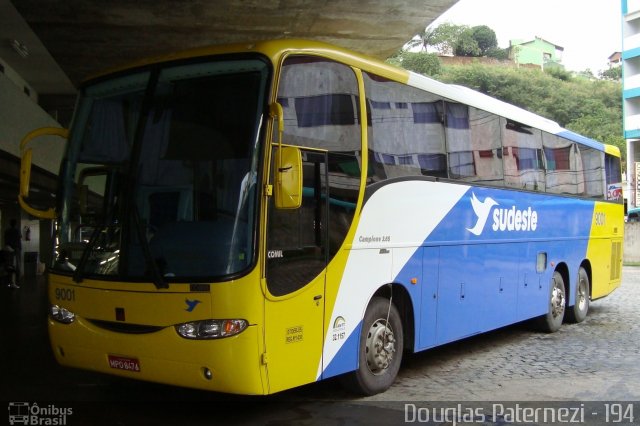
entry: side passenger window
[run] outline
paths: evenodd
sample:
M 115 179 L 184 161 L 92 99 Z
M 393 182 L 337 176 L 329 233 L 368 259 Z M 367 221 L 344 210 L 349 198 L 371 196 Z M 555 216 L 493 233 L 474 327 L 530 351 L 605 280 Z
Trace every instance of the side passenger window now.
M 542 136 L 540 130 L 505 118 L 501 118 L 501 123 L 503 130 L 503 153 L 505 185 L 513 188 L 530 190 L 545 191 L 545 174 L 542 149 Z
M 571 141 L 548 133 L 542 132 L 544 154 L 546 165 L 546 191 L 552 193 L 576 195 L 584 193 L 584 180 L 580 172 L 583 168 L 581 158 L 576 144 Z
M 375 75 L 364 73 L 365 90 L 367 94 L 367 113 L 369 120 L 368 134 L 369 146 L 369 179 L 371 183 L 391 178 L 411 176 L 422 176 L 447 177 L 447 153 L 445 144 L 444 105 L 442 98 L 419 89 L 397 83 Z

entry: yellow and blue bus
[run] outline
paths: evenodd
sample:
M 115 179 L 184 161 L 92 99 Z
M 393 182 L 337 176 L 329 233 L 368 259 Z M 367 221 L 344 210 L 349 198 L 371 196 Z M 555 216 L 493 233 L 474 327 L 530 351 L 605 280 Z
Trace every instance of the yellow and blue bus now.
M 338 375 L 351 388 L 366 395 L 383 391 L 393 384 L 404 353 L 417 352 L 531 318 L 550 333 L 567 321 L 580 322 L 586 317 L 590 301 L 609 295 L 621 282 L 623 212 L 619 150 L 566 130 L 554 122 L 466 88 L 448 85 L 327 44 L 300 40 L 280 40 L 197 49 L 137 63 L 93 77 L 83 84 L 70 130 L 40 129 L 24 138 L 20 204 L 33 215 L 55 218 L 55 259 L 49 269 L 49 333 L 53 352 L 59 364 L 148 381 L 238 394 L 269 394 Z M 53 133 L 69 139 L 60 170 L 57 206 L 48 210 L 29 204 L 30 142 L 36 136 Z

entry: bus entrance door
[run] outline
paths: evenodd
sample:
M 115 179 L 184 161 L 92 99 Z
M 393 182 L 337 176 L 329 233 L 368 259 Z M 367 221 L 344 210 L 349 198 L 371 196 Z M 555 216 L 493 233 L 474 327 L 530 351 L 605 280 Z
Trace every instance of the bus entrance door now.
M 325 283 L 327 259 L 327 172 L 327 153 L 303 150 L 303 199 L 301 208 L 290 210 L 278 210 L 271 204 L 269 210 L 267 233 L 266 279 L 268 292 L 265 302 L 265 334 L 266 362 L 270 393 L 312 382 L 317 379 L 322 353 Z

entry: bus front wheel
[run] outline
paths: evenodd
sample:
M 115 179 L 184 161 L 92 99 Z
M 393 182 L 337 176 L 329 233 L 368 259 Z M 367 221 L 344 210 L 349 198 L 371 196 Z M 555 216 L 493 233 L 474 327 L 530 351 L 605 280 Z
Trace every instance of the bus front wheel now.
M 590 300 L 590 286 L 589 277 L 586 271 L 583 267 L 580 267 L 578 274 L 578 279 L 577 284 L 575 287 L 575 304 L 567 310 L 567 318 L 570 322 L 579 323 L 585 320 L 588 313 Z
M 554 271 L 549 287 L 549 301 L 547 314 L 538 318 L 538 324 L 540 329 L 545 332 L 552 333 L 560 329 L 563 322 L 565 312 L 566 300 L 566 291 L 563 277 L 558 271 Z
M 353 372 L 342 377 L 343 385 L 353 392 L 366 395 L 373 395 L 384 391 L 392 385 L 399 370 L 403 353 L 403 330 L 399 312 L 389 299 L 381 297 L 374 297 L 368 307 L 363 320 L 359 343 L 358 356 L 358 368 Z

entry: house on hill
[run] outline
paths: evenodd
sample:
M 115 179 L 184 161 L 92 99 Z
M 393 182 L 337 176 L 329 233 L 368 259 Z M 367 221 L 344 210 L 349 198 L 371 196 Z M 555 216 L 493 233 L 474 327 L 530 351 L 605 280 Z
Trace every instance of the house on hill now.
M 550 65 L 564 68 L 561 62 L 564 48 L 549 42 L 539 37 L 536 37 L 532 40 L 527 41 L 521 40 L 510 40 L 509 53 L 509 58 L 513 60 L 516 64 L 532 64 L 543 68 Z
M 613 54 L 609 56 L 608 61 L 609 68 L 620 66 L 622 63 L 622 53 L 620 52 L 614 52 Z

